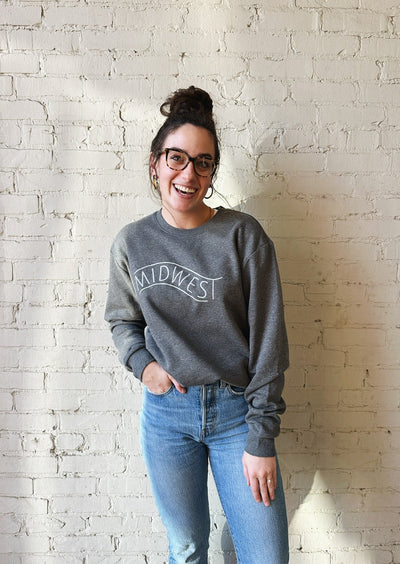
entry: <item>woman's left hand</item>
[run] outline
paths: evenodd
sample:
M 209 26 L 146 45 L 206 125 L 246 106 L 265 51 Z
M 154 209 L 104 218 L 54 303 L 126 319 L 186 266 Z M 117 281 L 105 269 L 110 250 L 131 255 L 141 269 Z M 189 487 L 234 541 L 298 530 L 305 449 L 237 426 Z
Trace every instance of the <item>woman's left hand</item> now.
M 271 501 L 275 499 L 276 478 L 276 457 L 259 457 L 251 455 L 245 451 L 242 458 L 244 474 L 248 485 L 251 489 L 255 500 L 258 502 L 262 502 L 267 506 L 269 506 Z

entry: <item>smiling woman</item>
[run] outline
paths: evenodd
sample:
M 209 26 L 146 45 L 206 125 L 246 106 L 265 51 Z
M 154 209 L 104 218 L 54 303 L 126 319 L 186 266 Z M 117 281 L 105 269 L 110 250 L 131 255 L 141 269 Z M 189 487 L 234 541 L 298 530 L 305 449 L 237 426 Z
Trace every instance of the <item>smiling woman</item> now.
M 152 176 L 158 183 L 162 205 L 162 212 L 164 219 L 176 227 L 185 228 L 194 228 L 209 220 L 213 212 L 204 202 L 206 194 L 211 185 L 215 156 L 214 141 L 212 135 L 207 129 L 187 123 L 181 126 L 166 137 L 164 142 L 165 146 L 158 155 L 151 155 L 151 170 Z M 204 155 L 209 155 L 209 159 L 205 159 Z M 164 153 L 166 158 L 161 158 Z
M 106 314 L 121 361 L 144 385 L 141 431 L 142 449 L 156 502 L 169 538 L 170 563 L 206 564 L 210 523 L 207 487 L 207 470 L 210 465 L 232 535 L 238 560 L 242 564 L 286 564 L 288 560 L 287 521 L 284 494 L 274 441 L 280 430 L 280 415 L 285 409 L 282 393 L 284 372 L 288 366 L 288 349 L 279 276 L 273 244 L 257 221 L 248 215 L 221 207 L 213 209 L 206 204 L 205 199 L 214 179 L 220 156 L 210 96 L 202 90 L 191 87 L 175 92 L 160 109 L 167 119 L 152 142 L 149 167 L 152 183 L 160 197 L 161 209 L 152 215 L 125 226 L 117 236 L 111 249 L 109 290 Z

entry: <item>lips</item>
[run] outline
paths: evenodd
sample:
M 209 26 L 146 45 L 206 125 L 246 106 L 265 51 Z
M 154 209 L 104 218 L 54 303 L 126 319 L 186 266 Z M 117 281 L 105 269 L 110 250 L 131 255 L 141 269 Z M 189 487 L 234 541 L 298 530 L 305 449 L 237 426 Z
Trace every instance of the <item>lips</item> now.
M 190 187 L 185 186 L 177 184 L 174 184 L 174 188 L 175 188 L 177 192 L 183 195 L 191 195 L 197 192 L 197 189 Z

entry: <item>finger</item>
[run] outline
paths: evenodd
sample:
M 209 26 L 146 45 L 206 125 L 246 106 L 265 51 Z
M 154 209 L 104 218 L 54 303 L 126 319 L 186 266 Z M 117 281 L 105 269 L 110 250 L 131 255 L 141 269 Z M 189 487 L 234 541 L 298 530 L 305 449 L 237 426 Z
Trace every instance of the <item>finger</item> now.
M 273 478 L 269 478 L 267 481 L 268 492 L 270 500 L 274 500 L 275 498 L 275 493 L 276 483 L 274 479 Z
M 264 505 L 269 506 L 270 504 L 270 487 L 268 482 L 264 481 L 261 481 L 259 485 L 260 490 L 262 499 Z
M 184 387 L 175 380 L 172 376 L 168 375 L 169 379 L 170 379 L 179 393 L 185 394 L 187 390 L 186 389 L 185 387 Z
M 260 492 L 260 485 L 257 479 L 251 479 L 250 483 L 250 487 L 252 491 L 253 496 L 256 502 L 261 502 L 262 500 L 262 495 Z
M 244 463 L 243 466 L 243 472 L 248 486 L 250 486 L 250 480 L 246 465 Z

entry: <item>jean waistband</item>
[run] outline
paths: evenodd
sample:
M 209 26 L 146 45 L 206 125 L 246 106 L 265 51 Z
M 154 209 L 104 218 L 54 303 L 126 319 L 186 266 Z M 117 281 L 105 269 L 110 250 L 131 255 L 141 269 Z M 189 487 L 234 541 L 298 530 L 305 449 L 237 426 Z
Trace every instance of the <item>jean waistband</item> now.
M 204 386 L 209 387 L 224 388 L 230 385 L 229 384 L 229 383 L 222 380 L 216 380 L 218 381 L 208 384 L 204 384 Z

